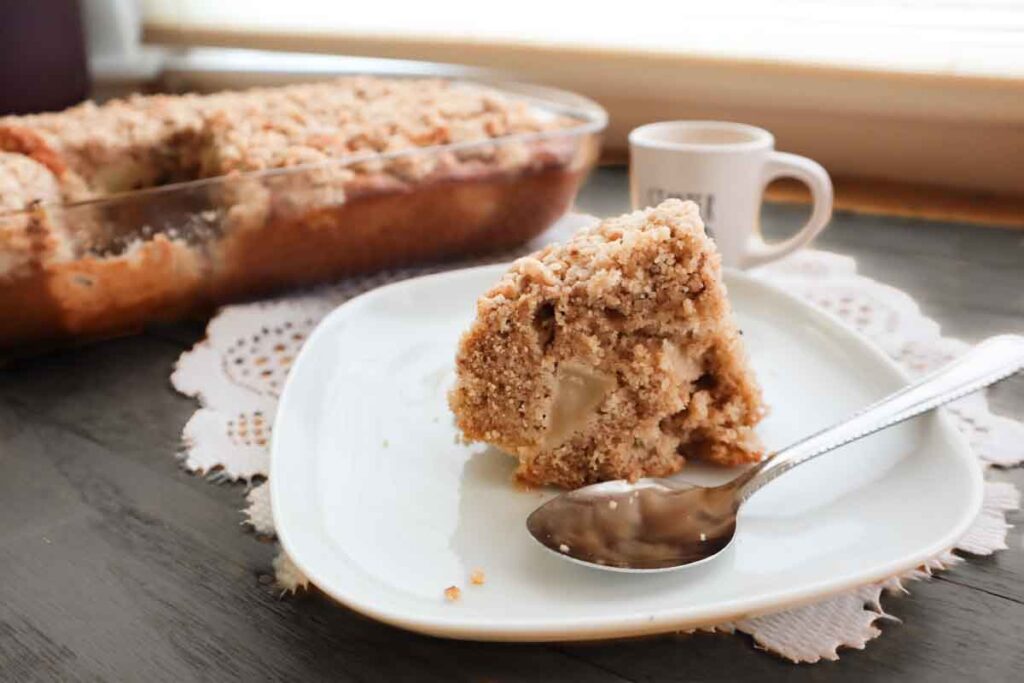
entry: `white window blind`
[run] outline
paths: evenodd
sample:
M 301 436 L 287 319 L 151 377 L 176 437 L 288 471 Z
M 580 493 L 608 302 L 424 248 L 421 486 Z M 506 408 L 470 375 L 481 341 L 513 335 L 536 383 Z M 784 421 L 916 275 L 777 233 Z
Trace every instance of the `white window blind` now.
M 548 0 L 520 0 L 506 4 L 444 0 L 354 3 L 323 0 L 224 0 L 143 0 L 144 23 L 179 30 L 182 36 L 207 31 L 362 36 L 452 42 L 584 47 L 595 50 L 645 52 L 846 67 L 871 70 L 1005 78 L 1024 77 L 1024 0 L 716 0 L 701 2 L 657 2 L 649 0 L 609 3 L 559 3 Z

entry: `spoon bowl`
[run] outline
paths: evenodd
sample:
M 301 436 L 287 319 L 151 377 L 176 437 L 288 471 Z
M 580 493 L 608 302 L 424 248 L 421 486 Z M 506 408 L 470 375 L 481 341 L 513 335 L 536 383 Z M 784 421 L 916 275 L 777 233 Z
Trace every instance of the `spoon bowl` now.
M 534 511 L 527 519 L 527 526 L 531 534 L 549 550 L 567 559 L 615 571 L 640 572 L 659 572 L 706 562 L 731 543 L 735 533 L 738 506 L 733 488 L 736 480 L 717 487 L 706 487 L 663 479 L 640 479 L 634 483 L 618 480 L 591 485 L 554 498 Z

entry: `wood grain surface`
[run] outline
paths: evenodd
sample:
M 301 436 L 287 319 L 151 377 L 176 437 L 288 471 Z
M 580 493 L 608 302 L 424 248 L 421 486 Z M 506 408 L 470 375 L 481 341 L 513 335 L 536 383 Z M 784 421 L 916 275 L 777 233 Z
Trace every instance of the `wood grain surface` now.
M 245 488 L 240 485 L 216 485 L 183 472 L 175 458 L 181 428 L 197 406 L 174 392 L 167 379 L 180 352 L 202 337 L 202 324 L 186 324 L 16 363 L 0 371 L 0 681 L 97 680 L 138 681 L 242 680 L 431 681 L 592 681 L 755 680 L 770 681 L 960 680 L 1017 681 L 1024 666 L 1024 552 L 1020 530 L 1010 531 L 1009 550 L 988 558 L 976 558 L 930 582 L 912 585 L 909 597 L 887 598 L 884 605 L 903 621 L 881 623 L 884 635 L 862 651 L 845 651 L 840 662 L 796 666 L 755 650 L 748 638 L 704 635 L 660 637 L 591 644 L 516 645 L 452 642 L 406 633 L 359 616 L 315 593 L 281 599 L 271 583 L 273 548 L 240 525 Z M 966 225 L 838 214 L 818 245 L 858 257 L 862 272 L 910 292 L 949 333 L 971 340 L 1006 331 L 1024 332 L 1024 236 L 1020 232 L 979 229 Z M 579 208 L 601 215 L 626 209 L 625 174 L 619 169 L 601 169 L 580 197 Z M 1017 377 L 991 391 L 995 410 L 1024 419 L 1024 378 Z M 766 232 L 777 237 L 801 220 L 804 207 L 768 205 L 763 213 Z M 1024 471 L 1010 470 L 996 475 L 1024 487 Z

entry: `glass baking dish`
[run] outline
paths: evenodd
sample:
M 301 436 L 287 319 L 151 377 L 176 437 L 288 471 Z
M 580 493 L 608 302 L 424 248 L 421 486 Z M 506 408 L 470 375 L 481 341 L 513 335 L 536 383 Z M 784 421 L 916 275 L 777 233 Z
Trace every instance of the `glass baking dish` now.
M 374 270 L 510 248 L 538 235 L 569 208 L 579 187 L 597 157 L 606 114 L 598 105 L 577 95 L 545 87 L 460 77 L 453 80 L 484 85 L 527 102 L 534 111 L 573 120 L 569 126 L 558 130 L 498 137 L 486 141 L 409 149 L 391 153 L 341 157 L 325 163 L 181 182 L 72 204 L 42 206 L 0 215 L 0 348 L 6 352 L 34 350 L 54 341 L 105 337 L 137 331 L 147 324 L 206 313 L 219 304 Z M 407 66 L 395 73 L 378 71 L 369 75 L 388 77 L 439 76 L 436 68 L 412 74 Z M 58 232 L 67 236 L 58 249 L 49 237 Z M 406 167 L 433 170 L 404 175 Z

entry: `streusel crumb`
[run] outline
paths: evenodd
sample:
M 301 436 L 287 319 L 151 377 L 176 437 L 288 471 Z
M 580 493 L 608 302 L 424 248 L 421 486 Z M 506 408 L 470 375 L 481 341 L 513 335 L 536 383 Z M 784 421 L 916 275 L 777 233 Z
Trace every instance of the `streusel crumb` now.
M 571 127 L 579 122 L 563 117 L 542 115 L 528 103 L 491 88 L 439 79 L 412 79 L 353 76 L 326 81 L 203 95 L 135 95 L 98 105 L 90 101 L 60 112 L 18 116 L 0 116 L 0 151 L 27 156 L 47 168 L 59 182 L 63 201 L 74 201 L 201 178 L 322 163 L 345 157 L 368 157 L 362 164 L 326 166 L 303 176 L 300 185 L 307 186 L 314 182 L 341 184 L 376 182 L 396 184 L 480 168 L 524 168 L 535 158 L 525 144 L 503 143 L 500 153 L 494 146 L 469 147 L 442 155 L 374 156 L 436 145 L 482 143 L 496 138 Z M 16 202 L 21 209 L 38 193 L 29 189 L 0 198 L 0 208 Z M 342 197 L 335 188 L 334 202 Z M 9 162 L 0 157 L 0 168 Z
M 721 277 L 719 254 L 705 232 L 695 203 L 669 200 L 657 207 L 608 220 L 581 231 L 564 244 L 547 247 L 514 263 L 502 280 L 478 301 L 476 321 L 461 340 L 457 355 L 457 382 L 448 399 L 459 427 L 467 440 L 487 442 L 519 458 L 518 477 L 529 484 L 552 484 L 570 488 L 604 480 L 673 474 L 691 457 L 726 466 L 759 460 L 762 450 L 753 430 L 763 413 L 760 392 L 746 360 Z

